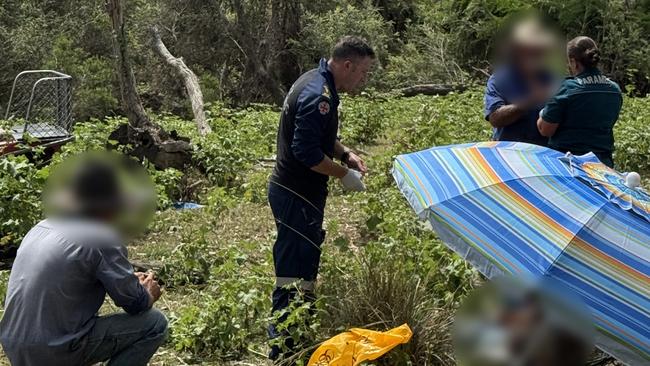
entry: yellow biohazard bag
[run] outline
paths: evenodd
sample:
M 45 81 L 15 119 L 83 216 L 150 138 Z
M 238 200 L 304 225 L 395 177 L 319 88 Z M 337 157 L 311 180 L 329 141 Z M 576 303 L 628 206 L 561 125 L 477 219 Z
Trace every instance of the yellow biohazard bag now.
M 385 332 L 379 332 L 365 329 L 355 328 L 337 335 L 321 344 L 311 357 L 307 366 L 355 366 L 365 361 L 374 360 L 385 354 L 400 344 L 408 343 L 412 336 L 412 332 L 407 323 Z

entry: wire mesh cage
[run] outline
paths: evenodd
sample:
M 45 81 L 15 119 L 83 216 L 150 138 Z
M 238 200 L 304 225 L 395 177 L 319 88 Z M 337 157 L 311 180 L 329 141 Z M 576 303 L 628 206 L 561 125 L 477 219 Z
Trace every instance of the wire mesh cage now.
M 33 138 L 41 140 L 55 140 L 70 137 L 73 123 L 72 114 L 72 80 L 71 76 L 58 72 L 49 70 L 30 70 L 19 73 L 14 80 L 4 120 L 16 120 L 16 124 L 12 128 L 13 137 L 17 140 L 24 140 L 27 134 Z

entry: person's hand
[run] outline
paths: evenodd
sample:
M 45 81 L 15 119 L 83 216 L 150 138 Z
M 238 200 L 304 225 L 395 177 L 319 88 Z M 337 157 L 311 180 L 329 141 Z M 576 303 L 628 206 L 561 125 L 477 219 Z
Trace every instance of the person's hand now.
M 346 164 L 349 168 L 353 169 L 363 174 L 364 176 L 367 172 L 367 168 L 364 161 L 357 154 L 350 152 L 347 159 Z
M 160 297 L 162 293 L 160 286 L 154 277 L 154 272 L 150 272 L 140 280 L 141 285 L 146 289 L 150 296 L 150 305 L 153 305 Z
M 341 182 L 344 188 L 349 191 L 363 191 L 366 189 L 365 184 L 361 181 L 362 175 L 360 172 L 353 169 L 348 169 L 347 174 L 341 178 Z
M 138 279 L 141 283 L 147 275 L 147 273 L 141 272 L 134 272 L 134 274 Z

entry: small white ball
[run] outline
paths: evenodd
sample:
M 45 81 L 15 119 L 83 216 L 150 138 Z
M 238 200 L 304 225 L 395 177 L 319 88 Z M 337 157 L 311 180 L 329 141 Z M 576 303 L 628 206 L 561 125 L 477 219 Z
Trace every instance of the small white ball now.
M 626 186 L 630 188 L 635 188 L 640 187 L 641 183 L 641 179 L 640 175 L 636 172 L 631 172 L 626 175 Z

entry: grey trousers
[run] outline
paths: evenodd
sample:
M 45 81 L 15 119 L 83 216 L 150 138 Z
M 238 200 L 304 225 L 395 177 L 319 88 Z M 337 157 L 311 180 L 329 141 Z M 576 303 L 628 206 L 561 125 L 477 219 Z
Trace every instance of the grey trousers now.
M 108 366 L 146 366 L 156 351 L 165 341 L 167 334 L 167 320 L 161 312 L 154 308 L 137 315 L 131 315 L 124 313 L 120 313 L 99 317 L 95 325 L 82 342 L 84 360 L 83 365 L 91 365 L 95 363 L 108 361 Z

